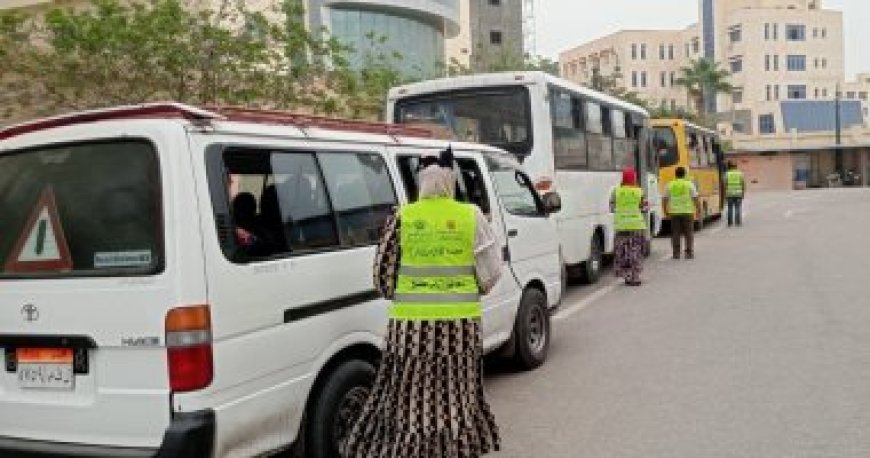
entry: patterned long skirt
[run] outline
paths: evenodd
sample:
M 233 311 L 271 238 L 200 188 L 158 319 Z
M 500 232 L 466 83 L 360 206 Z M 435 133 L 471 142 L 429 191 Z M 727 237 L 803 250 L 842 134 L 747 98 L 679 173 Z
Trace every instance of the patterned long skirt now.
M 640 275 L 643 269 L 644 248 L 646 243 L 645 234 L 643 231 L 632 231 L 628 232 L 617 232 L 615 239 L 615 248 L 614 271 L 616 276 L 624 278 L 626 282 L 635 282 L 640 281 Z
M 497 425 L 484 396 L 482 381 L 482 342 L 480 320 L 432 321 L 404 321 L 390 320 L 387 342 L 373 390 L 359 419 L 341 448 L 343 458 L 472 458 L 498 450 L 500 441 Z

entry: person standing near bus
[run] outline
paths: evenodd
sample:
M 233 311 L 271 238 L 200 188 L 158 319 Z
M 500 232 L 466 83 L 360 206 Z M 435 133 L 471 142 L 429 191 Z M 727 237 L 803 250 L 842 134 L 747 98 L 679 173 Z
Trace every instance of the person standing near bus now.
M 386 297 L 393 300 L 386 342 L 374 387 L 346 441 L 340 448 L 344 458 L 393 457 L 431 457 L 474 458 L 499 449 L 499 431 L 484 395 L 482 381 L 482 361 L 483 355 L 480 297 L 494 288 L 502 272 L 501 250 L 491 226 L 479 207 L 454 201 L 456 175 L 452 169 L 453 155 L 449 149 L 439 155 L 423 156 L 419 176 L 419 201 L 403 207 L 387 224 L 375 261 L 375 287 Z
M 685 238 L 686 249 L 685 254 L 687 259 L 694 259 L 694 221 L 699 218 L 699 209 L 701 208 L 698 191 L 694 183 L 686 178 L 687 172 L 684 167 L 678 167 L 675 172 L 677 178 L 668 184 L 664 198 L 664 210 L 671 223 L 671 231 L 673 254 L 674 259 L 681 259 L 681 239 Z
M 623 170 L 622 181 L 621 185 L 614 190 L 611 199 L 611 209 L 614 214 L 615 240 L 615 276 L 624 278 L 626 284 L 630 286 L 640 286 L 642 282 L 640 278 L 646 241 L 647 223 L 644 215 L 648 205 L 642 189 L 638 186 L 636 171 L 630 167 Z
M 727 167 L 726 178 L 727 220 L 727 224 L 729 227 L 735 224 L 738 226 L 742 226 L 742 204 L 745 196 L 746 190 L 745 178 L 743 172 L 739 170 L 733 162 L 729 162 Z

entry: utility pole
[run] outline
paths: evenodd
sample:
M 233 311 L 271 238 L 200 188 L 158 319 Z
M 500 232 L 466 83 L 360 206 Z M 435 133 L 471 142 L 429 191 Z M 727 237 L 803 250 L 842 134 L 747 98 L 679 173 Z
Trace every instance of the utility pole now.
M 842 124 L 841 119 L 841 90 L 839 82 L 836 87 L 835 102 L 835 170 L 843 180 L 844 176 L 843 152 L 841 146 L 842 142 L 841 137 Z

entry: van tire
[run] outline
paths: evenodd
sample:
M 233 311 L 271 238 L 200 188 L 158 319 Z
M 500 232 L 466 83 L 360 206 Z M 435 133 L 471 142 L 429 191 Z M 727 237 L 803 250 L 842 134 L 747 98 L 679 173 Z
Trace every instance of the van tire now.
M 305 428 L 305 456 L 309 458 L 340 458 L 339 449 L 339 440 L 345 439 L 357 417 L 361 412 L 374 383 L 376 375 L 375 367 L 371 363 L 361 360 L 351 360 L 340 364 L 331 372 L 311 405 L 311 411 Z M 340 418 L 343 409 L 349 409 L 352 417 Z
M 592 237 L 590 244 L 590 254 L 589 258 L 581 264 L 582 274 L 582 278 L 585 284 L 595 284 L 600 278 L 603 262 L 603 250 L 604 252 L 603 242 L 598 234 L 597 234 Z
M 515 345 L 514 354 L 514 363 L 520 370 L 532 370 L 542 365 L 546 360 L 551 339 L 551 324 L 546 295 L 537 288 L 529 288 L 523 293 L 515 321 L 513 341 Z

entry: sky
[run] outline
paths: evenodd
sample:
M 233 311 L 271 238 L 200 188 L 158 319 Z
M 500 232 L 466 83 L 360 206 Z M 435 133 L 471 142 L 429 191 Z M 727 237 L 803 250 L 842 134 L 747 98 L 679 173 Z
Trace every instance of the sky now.
M 679 29 L 698 21 L 698 0 L 536 0 L 537 30 L 537 50 L 539 54 L 558 60 L 559 52 L 622 29 Z M 843 11 L 846 47 L 846 74 L 850 81 L 856 72 L 870 72 L 870 4 L 869 0 L 822 0 L 823 8 Z

